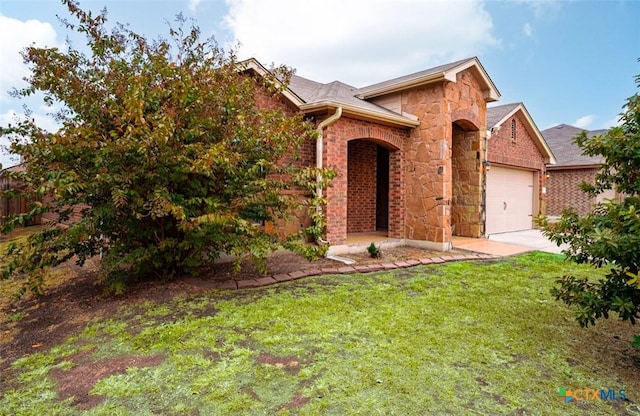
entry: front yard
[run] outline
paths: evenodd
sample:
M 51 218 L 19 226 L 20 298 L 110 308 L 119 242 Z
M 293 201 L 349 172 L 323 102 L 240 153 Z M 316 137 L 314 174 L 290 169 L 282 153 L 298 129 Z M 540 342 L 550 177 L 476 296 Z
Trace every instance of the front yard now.
M 566 263 L 557 255 L 534 253 L 497 261 L 479 261 L 415 267 L 388 272 L 314 277 L 264 288 L 239 291 L 191 291 L 144 302 L 123 302 L 110 317 L 97 317 L 88 324 L 79 324 L 65 342 L 13 361 L 1 380 L 0 414 L 179 414 L 226 415 L 303 414 L 308 415 L 385 414 L 640 414 L 640 353 L 628 344 L 638 329 L 611 319 L 586 330 L 578 327 L 568 309 L 549 295 L 554 279 L 568 272 L 596 276 L 599 271 Z M 566 390 L 589 389 L 624 389 L 628 401 L 590 400 L 564 402 L 557 397 L 560 387 Z M 29 320 L 28 309 L 14 320 Z M 16 331 L 29 330 L 19 325 Z

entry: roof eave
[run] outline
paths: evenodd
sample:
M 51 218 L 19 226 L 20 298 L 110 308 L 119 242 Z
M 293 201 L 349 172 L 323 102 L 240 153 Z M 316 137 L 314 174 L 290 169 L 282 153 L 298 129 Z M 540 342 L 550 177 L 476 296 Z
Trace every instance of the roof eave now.
M 439 82 L 441 82 L 447 79 L 444 72 L 440 72 L 419 78 L 409 80 L 395 84 L 374 89 L 361 94 L 356 95 L 357 98 L 364 99 L 368 99 L 401 91 L 408 89 Z
M 367 99 L 398 92 L 408 89 L 430 84 L 446 81 L 453 82 L 457 82 L 457 76 L 460 72 L 470 68 L 475 67 L 485 85 L 485 90 L 484 98 L 486 102 L 493 102 L 499 100 L 500 94 L 497 88 L 486 72 L 477 58 L 473 58 L 445 71 L 438 72 L 407 80 L 394 84 L 384 86 L 356 95 L 358 98 Z
M 600 167 L 600 165 L 598 164 L 584 164 L 570 165 L 562 164 L 564 165 L 559 165 L 547 166 L 548 171 L 549 170 L 553 170 L 574 169 L 588 169 L 586 168 L 592 169 L 596 169 Z
M 240 62 L 238 64 L 240 67 L 240 71 L 252 70 L 259 75 L 263 77 L 271 73 L 268 69 L 261 64 L 257 59 L 253 58 L 248 59 Z M 306 102 L 297 95 L 287 86 L 286 88 L 282 88 L 281 94 L 294 105 L 298 108 Z M 284 87 L 284 84 L 277 79 L 276 81 L 280 87 Z
M 299 110 L 305 113 L 309 113 L 326 110 L 334 109 L 338 107 L 343 107 L 343 114 L 346 114 L 362 118 L 369 120 L 381 122 L 397 126 L 414 128 L 420 124 L 419 120 L 413 120 L 400 115 L 384 114 L 333 101 L 329 100 L 322 101 L 301 105 Z

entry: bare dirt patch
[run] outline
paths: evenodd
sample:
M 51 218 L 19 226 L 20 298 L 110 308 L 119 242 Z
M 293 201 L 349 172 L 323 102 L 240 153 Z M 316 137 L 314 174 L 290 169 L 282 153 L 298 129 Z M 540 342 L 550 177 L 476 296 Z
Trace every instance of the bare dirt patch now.
M 273 365 L 277 367 L 282 368 L 289 372 L 293 373 L 297 373 L 300 368 L 300 362 L 297 358 L 293 357 L 277 357 L 269 354 L 261 353 L 257 358 L 257 362 L 264 364 Z
M 59 399 L 64 401 L 72 396 L 74 405 L 81 409 L 90 409 L 104 400 L 103 396 L 89 394 L 97 382 L 100 380 L 116 374 L 123 374 L 128 368 L 137 367 L 146 367 L 158 365 L 166 358 L 162 355 L 138 356 L 120 357 L 95 361 L 88 360 L 87 353 L 78 354 L 72 361 L 76 365 L 68 370 L 54 369 L 51 373 L 52 378 L 57 382 Z
M 309 398 L 304 396 L 300 393 L 297 393 L 289 403 L 283 406 L 280 410 L 281 411 L 287 410 L 288 409 L 292 409 L 303 406 L 305 404 L 311 399 Z

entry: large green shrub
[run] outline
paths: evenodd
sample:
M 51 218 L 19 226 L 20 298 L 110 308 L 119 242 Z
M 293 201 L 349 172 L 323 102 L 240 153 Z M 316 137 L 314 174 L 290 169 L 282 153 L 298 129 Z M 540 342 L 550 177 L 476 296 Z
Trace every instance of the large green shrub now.
M 586 156 L 602 155 L 604 159 L 595 178 L 595 184 L 582 184 L 582 190 L 595 196 L 607 189 L 615 189 L 620 196 L 619 200 L 608 200 L 595 206 L 591 212 L 581 218 L 573 209 L 566 210 L 559 221 L 553 225 L 543 218 L 542 222 L 544 232 L 554 243 L 569 245 L 564 253 L 572 261 L 610 269 L 605 279 L 597 281 L 571 276 L 563 276 L 554 292 L 557 298 L 576 307 L 577 319 L 582 326 L 587 326 L 602 317 L 608 318 L 611 311 L 617 313 L 621 319 L 636 323 L 640 305 L 640 194 L 640 99 L 637 93 L 628 99 L 620 119 L 622 125 L 610 129 L 604 134 L 590 138 L 584 133 L 574 139 Z M 640 88 L 640 74 L 635 80 Z
M 39 282 L 46 269 L 74 257 L 81 264 L 89 257 L 102 253 L 106 274 L 118 289 L 130 276 L 163 277 L 196 271 L 200 266 L 218 258 L 222 252 L 238 256 L 249 255 L 258 261 L 277 248 L 286 247 L 311 257 L 321 254 L 323 247 L 303 244 L 309 235 L 322 233 L 323 220 L 314 207 L 324 202 L 313 193 L 319 175 L 324 186 L 329 173 L 296 165 L 296 152 L 304 142 L 315 138 L 315 129 L 299 115 L 290 115 L 282 105 L 267 109 L 256 107 L 256 94 L 279 96 L 291 72 L 285 67 L 276 68 L 262 77 L 248 74 L 233 52 L 222 51 L 212 39 L 202 41 L 198 27 L 188 27 L 179 15 L 177 29 L 170 29 L 168 38 L 151 42 L 120 24 L 108 29 L 105 11 L 96 16 L 82 10 L 74 0 L 63 0 L 74 22 L 65 21 L 66 28 L 86 35 L 88 54 L 70 46 L 68 50 L 28 47 L 23 56 L 32 69 L 28 87 L 16 92 L 17 97 L 43 93 L 45 102 L 60 109 L 54 114 L 61 128 L 56 132 L 46 132 L 29 119 L 1 129 L 0 133 L 12 139 L 11 150 L 25 159 L 26 172 L 6 173 L 24 182 L 23 196 L 37 202 L 28 213 L 7 219 L 3 232 L 46 212 L 58 215 L 55 225 L 31 238 L 27 244 L 11 247 L 3 277 L 27 272 Z M 267 232 L 261 223 L 282 223 L 302 205 L 310 207 L 316 222 L 308 229 L 294 235 Z M 81 210 L 81 220 L 67 224 L 73 210 Z

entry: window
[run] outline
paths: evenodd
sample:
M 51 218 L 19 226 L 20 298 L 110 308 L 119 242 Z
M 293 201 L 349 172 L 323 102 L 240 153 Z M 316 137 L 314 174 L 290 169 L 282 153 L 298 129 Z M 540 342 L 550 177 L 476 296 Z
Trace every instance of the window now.
M 516 141 L 516 122 L 514 118 L 511 122 L 511 141 L 514 142 Z

